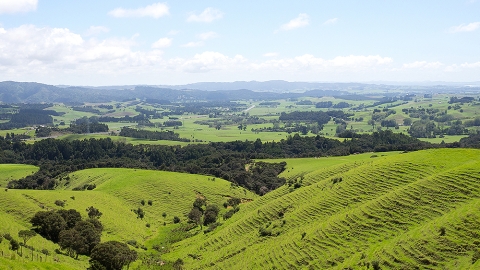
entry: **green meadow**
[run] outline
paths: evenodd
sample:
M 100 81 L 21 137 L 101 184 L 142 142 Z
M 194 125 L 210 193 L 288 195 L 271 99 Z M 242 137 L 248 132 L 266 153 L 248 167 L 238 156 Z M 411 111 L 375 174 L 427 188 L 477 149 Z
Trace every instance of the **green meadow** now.
M 287 161 L 287 168 L 281 175 L 290 183 L 298 182 L 300 186 L 287 184 L 261 197 L 221 179 L 205 176 L 169 172 L 128 169 L 91 169 L 74 172 L 63 178 L 56 190 L 7 190 L 0 197 L 0 231 L 15 236 L 18 230 L 30 228 L 29 220 L 36 211 L 61 208 L 53 203 L 57 200 L 66 201 L 65 209 L 75 208 L 84 215 L 87 207 L 94 206 L 103 213 L 101 220 L 105 227 L 101 240 L 135 241 L 148 250 L 136 249 L 140 254 L 157 254 L 164 262 L 183 260 L 185 269 L 373 269 L 469 269 L 478 269 L 480 222 L 480 171 L 480 150 L 466 149 L 434 149 L 407 153 L 400 152 L 370 153 L 349 156 L 275 160 L 263 160 L 269 162 Z M 9 250 L 7 240 L 0 244 L 0 251 L 9 256 L 0 257 L 0 265 L 7 269 L 86 269 L 87 257 L 75 260 L 66 256 L 55 254 L 56 245 L 37 236 L 28 243 L 38 248 L 47 248 L 53 255 L 46 258 L 47 262 L 38 262 L 34 251 L 34 262 Z M 197 196 L 207 197 L 208 203 L 218 205 L 221 209 L 218 227 L 208 234 L 197 227 L 190 231 L 188 239 L 174 231 L 187 222 L 186 216 Z M 244 198 L 239 211 L 226 221 L 220 218 L 226 210 L 222 205 L 230 197 Z M 36 168 L 17 165 L 17 178 L 31 173 Z M 144 219 L 139 219 L 132 210 L 140 207 L 146 212 Z M 78 187 L 95 184 L 94 190 L 74 191 Z M 138 261 L 131 265 L 131 269 L 149 269 Z M 173 216 L 180 217 L 180 224 L 173 224 Z M 162 252 L 153 251 L 153 246 L 162 246 Z M 152 205 L 142 205 L 140 200 L 151 201 Z M 1 170 L 10 167 L 2 164 Z

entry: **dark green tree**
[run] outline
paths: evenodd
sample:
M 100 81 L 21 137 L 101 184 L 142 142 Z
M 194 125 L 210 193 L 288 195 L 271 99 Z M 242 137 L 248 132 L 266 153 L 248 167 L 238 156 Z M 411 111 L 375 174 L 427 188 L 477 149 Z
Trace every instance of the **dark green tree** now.
M 31 230 L 21 230 L 20 232 L 19 230 L 18 236 L 23 239 L 23 244 L 26 245 L 28 241 L 29 240 L 33 237 L 37 235 L 37 233 L 35 231 Z
M 202 213 L 198 208 L 194 207 L 189 213 L 188 216 L 189 220 L 198 225 L 201 225 L 201 219 L 203 214 Z
M 90 269 L 100 269 L 98 268 L 92 268 L 99 264 L 103 266 L 107 270 L 121 270 L 124 266 L 128 267 L 130 263 L 136 260 L 138 255 L 135 250 L 130 250 L 126 244 L 116 241 L 109 241 L 96 245 L 91 254 L 90 265 L 91 263 Z
M 76 224 L 78 222 L 82 220 L 81 214 L 77 211 L 74 209 L 64 210 L 66 209 L 61 209 L 56 211 L 58 212 L 56 213 L 60 214 L 65 221 L 67 225 L 68 230 L 69 229 L 73 228 Z
M 92 206 L 90 206 L 90 207 L 86 209 L 86 210 L 88 214 L 89 218 L 94 219 L 94 218 L 99 219 L 102 215 L 102 213 L 98 210 L 100 209 L 95 208 Z
M 219 212 L 219 208 L 215 205 L 208 205 L 205 210 L 204 215 L 203 224 L 206 225 L 216 222 L 217 217 Z
M 35 228 L 38 233 L 49 240 L 54 242 L 58 242 L 59 238 L 59 233 L 67 228 L 67 224 L 61 215 L 54 211 L 41 211 L 36 213 L 34 217 L 31 219 L 31 223 Z
M 10 241 L 10 249 L 14 251 L 17 251 L 20 247 L 20 245 L 18 241 L 12 238 Z

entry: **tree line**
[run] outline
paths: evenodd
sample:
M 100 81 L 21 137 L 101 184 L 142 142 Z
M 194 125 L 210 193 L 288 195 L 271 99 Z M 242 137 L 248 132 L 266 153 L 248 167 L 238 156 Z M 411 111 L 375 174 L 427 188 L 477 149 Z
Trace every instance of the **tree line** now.
M 58 183 L 67 173 L 88 168 L 95 168 L 100 167 L 153 169 L 209 175 L 222 178 L 260 194 L 264 193 L 277 188 L 285 183 L 285 179 L 277 177 L 285 168 L 285 162 L 275 163 L 254 162 L 253 159 L 268 158 L 281 158 L 304 157 L 336 156 L 375 151 L 408 151 L 436 147 L 429 143 L 423 142 L 404 134 L 397 134 L 387 130 L 356 136 L 351 140 L 340 141 L 319 136 L 311 137 L 303 137 L 297 134 L 277 142 L 262 142 L 259 138 L 255 141 L 214 142 L 207 144 L 194 144 L 182 147 L 178 146 L 150 145 L 133 145 L 121 142 L 114 142 L 110 138 L 102 139 L 89 139 L 68 141 L 48 138 L 31 144 L 9 141 L 0 136 L 0 163 L 21 163 L 39 166 L 40 170 L 34 174 L 21 179 L 12 181 L 7 185 L 11 188 L 28 189 L 54 189 Z M 247 165 L 253 165 L 249 171 L 245 169 Z

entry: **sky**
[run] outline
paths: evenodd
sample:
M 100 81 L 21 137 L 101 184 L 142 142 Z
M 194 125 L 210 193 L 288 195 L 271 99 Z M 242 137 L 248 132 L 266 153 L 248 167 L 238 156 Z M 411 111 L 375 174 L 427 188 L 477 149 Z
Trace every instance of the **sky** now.
M 323 82 L 423 82 L 428 81 L 467 82 L 480 81 L 480 0 L 359 0 L 233 1 L 208 1 L 188 0 L 163 2 L 140 0 L 81 0 L 0 0 L 0 81 L 32 81 L 57 85 L 129 85 L 138 84 L 161 85 L 177 85 L 198 82 L 263 81 L 272 80 Z

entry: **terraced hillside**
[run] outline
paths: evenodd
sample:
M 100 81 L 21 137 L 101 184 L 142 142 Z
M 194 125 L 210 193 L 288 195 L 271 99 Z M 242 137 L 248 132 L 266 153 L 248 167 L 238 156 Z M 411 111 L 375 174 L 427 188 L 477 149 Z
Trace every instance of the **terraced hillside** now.
M 168 237 L 163 237 L 165 231 L 178 227 L 173 221 L 173 216 L 178 216 L 184 224 L 187 214 L 191 208 L 193 202 L 198 195 L 206 198 L 208 202 L 220 206 L 230 197 L 238 197 L 250 200 L 257 198 L 255 194 L 238 187 L 234 187 L 227 181 L 204 176 L 169 172 L 127 169 L 89 169 L 70 174 L 56 190 L 14 190 L 2 191 L 0 198 L 0 234 L 8 233 L 16 238 L 18 231 L 30 228 L 29 220 L 36 212 L 47 209 L 61 209 L 55 204 L 56 200 L 65 201 L 65 209 L 75 209 L 86 216 L 86 208 L 93 206 L 99 209 L 103 214 L 101 220 L 105 227 L 102 237 L 102 241 L 115 240 L 125 242 L 129 240 L 136 240 L 140 247 L 144 245 L 150 249 L 157 243 L 168 246 Z M 0 258 L 0 269 L 9 269 L 10 264 L 16 265 L 15 269 L 85 269 L 88 265 L 88 257 L 81 257 L 78 261 L 65 256 L 54 255 L 60 262 L 53 263 L 53 256 L 47 257 L 48 264 L 30 263 L 28 258 L 16 256 L 14 261 Z M 46 258 L 38 251 L 45 248 L 52 254 L 58 246 L 37 236 L 28 243 L 38 249 L 35 253 Z M 0 244 L 0 251 L 10 256 L 15 253 L 8 250 L 8 240 Z M 140 220 L 132 210 L 140 207 L 144 210 L 146 216 Z M 95 185 L 94 190 L 74 191 L 86 185 Z M 145 204 L 140 204 L 143 199 Z M 143 252 L 142 248 L 137 251 Z
M 369 269 L 478 269 L 480 265 L 479 259 L 480 237 L 480 151 L 465 149 L 438 149 L 358 160 L 322 168 L 322 159 L 318 159 L 317 169 L 303 170 L 303 185 L 299 188 L 284 186 L 242 207 L 240 211 L 215 231 L 207 235 L 200 234 L 176 244 L 170 253 L 164 255 L 166 259 L 182 258 L 187 269 L 215 268 L 220 269 Z

